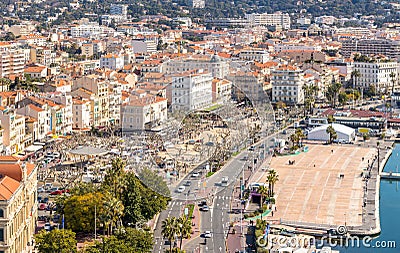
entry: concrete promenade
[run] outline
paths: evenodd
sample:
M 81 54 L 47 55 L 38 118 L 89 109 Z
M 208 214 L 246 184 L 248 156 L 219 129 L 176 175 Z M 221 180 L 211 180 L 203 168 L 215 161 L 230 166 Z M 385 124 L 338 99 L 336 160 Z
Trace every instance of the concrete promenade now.
M 282 224 L 304 228 L 325 230 L 329 228 L 334 228 L 340 225 L 346 225 L 351 234 L 364 235 L 380 233 L 379 214 L 379 187 L 380 179 L 379 174 L 382 170 L 391 152 L 391 148 L 381 147 L 380 152 L 380 160 L 378 169 L 377 154 L 377 149 L 363 146 L 345 145 L 326 145 L 310 144 L 308 152 L 290 156 L 274 157 L 270 163 L 264 165 L 274 169 L 278 172 L 279 180 L 275 186 L 277 209 L 274 213 L 273 220 L 280 219 Z M 267 172 L 254 174 L 250 182 L 266 182 Z M 289 161 L 295 161 L 295 165 L 289 165 Z

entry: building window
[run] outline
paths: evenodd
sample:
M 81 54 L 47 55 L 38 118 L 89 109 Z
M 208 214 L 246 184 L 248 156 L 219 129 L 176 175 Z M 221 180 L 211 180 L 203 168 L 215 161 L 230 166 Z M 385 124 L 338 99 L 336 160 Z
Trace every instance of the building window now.
M 0 228 L 0 241 L 4 242 L 4 228 Z
M 4 213 L 3 209 L 0 209 L 0 218 L 3 218 L 4 217 Z

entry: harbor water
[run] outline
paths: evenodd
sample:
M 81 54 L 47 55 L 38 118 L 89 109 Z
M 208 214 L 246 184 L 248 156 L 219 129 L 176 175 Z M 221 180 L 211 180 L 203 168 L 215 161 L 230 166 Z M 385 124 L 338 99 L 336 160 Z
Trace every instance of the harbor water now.
M 334 248 L 340 251 L 342 253 L 400 253 L 400 181 L 381 180 L 380 187 L 380 216 L 381 234 L 377 237 L 365 243 L 360 239 L 360 246 L 336 247 Z M 388 160 L 383 170 L 387 172 L 394 172 L 399 171 L 400 161 L 400 144 L 397 144 L 394 148 L 392 154 Z

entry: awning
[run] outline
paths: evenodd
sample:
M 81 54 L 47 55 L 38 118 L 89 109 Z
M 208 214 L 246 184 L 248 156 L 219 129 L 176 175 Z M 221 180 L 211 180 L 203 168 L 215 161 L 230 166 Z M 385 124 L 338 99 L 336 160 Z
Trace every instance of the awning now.
M 41 145 L 32 145 L 30 146 L 26 148 L 25 147 L 25 151 L 29 153 L 38 151 L 39 150 L 43 148 L 43 146 Z

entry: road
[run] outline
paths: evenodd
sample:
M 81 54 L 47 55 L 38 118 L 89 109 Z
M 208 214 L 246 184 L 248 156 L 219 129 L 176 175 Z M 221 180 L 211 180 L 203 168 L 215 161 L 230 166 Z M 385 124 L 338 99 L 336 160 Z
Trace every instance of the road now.
M 172 200 L 167 209 L 160 213 L 154 234 L 155 240 L 154 253 L 163 253 L 170 246 L 162 239 L 161 230 L 161 225 L 163 220 L 172 216 L 178 217 L 182 214 L 185 204 L 192 203 L 196 203 L 201 200 L 206 200 L 210 210 L 206 212 L 201 212 L 201 232 L 212 231 L 212 238 L 206 239 L 201 237 L 193 238 L 189 242 L 184 248 L 189 252 L 198 252 L 199 247 L 202 252 L 225 252 L 225 240 L 229 225 L 229 221 L 230 204 L 235 183 L 242 176 L 242 170 L 255 165 L 255 157 L 258 164 L 261 164 L 260 160 L 266 155 L 266 151 L 272 143 L 272 138 L 276 137 L 282 139 L 286 139 L 295 130 L 289 129 L 283 134 L 282 132 L 266 137 L 255 146 L 253 151 L 244 151 L 232 159 L 219 171 L 209 178 L 205 178 L 206 171 L 204 164 L 195 169 L 184 178 L 171 194 Z M 220 184 L 222 177 L 228 177 L 228 183 L 226 187 Z M 184 192 L 177 192 L 178 187 L 186 184 Z M 200 174 L 197 178 L 192 174 L 197 172 Z M 259 146 L 264 143 L 264 149 Z M 190 186 L 185 182 L 190 181 Z

